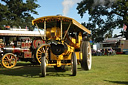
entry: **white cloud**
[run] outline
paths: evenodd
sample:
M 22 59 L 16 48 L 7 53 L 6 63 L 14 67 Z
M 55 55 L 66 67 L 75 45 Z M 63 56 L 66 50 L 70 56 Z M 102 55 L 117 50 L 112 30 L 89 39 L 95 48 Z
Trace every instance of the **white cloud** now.
M 76 4 L 81 1 L 83 0 L 65 0 L 62 2 L 63 8 L 63 15 L 66 16 L 70 9 L 71 8 Z

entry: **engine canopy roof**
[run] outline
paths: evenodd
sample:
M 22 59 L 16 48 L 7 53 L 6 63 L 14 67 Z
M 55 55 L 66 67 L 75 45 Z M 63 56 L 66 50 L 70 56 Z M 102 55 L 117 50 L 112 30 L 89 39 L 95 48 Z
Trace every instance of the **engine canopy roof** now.
M 66 31 L 70 23 L 71 23 L 71 26 L 69 32 L 76 32 L 81 31 L 85 32 L 89 34 L 91 34 L 90 30 L 89 30 L 85 27 L 75 20 L 71 18 L 63 16 L 44 16 L 46 17 L 42 17 L 32 20 L 32 24 L 34 25 L 38 25 L 39 28 L 42 29 L 44 28 L 44 21 L 46 21 L 46 28 L 51 28 L 57 26 L 60 21 L 62 21 L 62 25 L 63 31 Z

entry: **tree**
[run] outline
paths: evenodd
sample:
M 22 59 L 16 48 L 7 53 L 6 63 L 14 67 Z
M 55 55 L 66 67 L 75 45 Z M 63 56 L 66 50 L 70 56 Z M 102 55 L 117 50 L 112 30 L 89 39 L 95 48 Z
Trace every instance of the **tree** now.
M 34 10 L 40 6 L 34 2 L 38 1 L 36 0 L 0 0 L 4 3 L 6 4 L 4 4 L 0 3 L 0 17 L 1 15 L 0 20 L 0 28 L 3 28 L 4 25 L 17 26 L 22 26 L 20 27 L 25 28 L 27 26 L 30 30 L 34 29 L 32 27 L 31 21 L 34 19 L 32 15 L 30 14 L 39 14 Z
M 91 23 L 84 23 L 86 22 L 82 23 L 82 25 L 86 27 L 90 30 L 91 30 L 91 38 L 93 42 L 99 42 L 105 39 L 103 37 L 103 34 L 100 33 L 100 28 L 95 29 L 95 25 Z
M 77 8 L 78 12 L 78 15 L 79 13 L 82 18 L 86 12 L 87 13 L 91 16 L 89 18 L 89 23 L 86 24 L 86 27 L 92 29 L 90 30 L 97 30 L 97 37 L 98 36 L 102 36 L 103 39 L 103 35 L 104 37 L 106 33 L 113 32 L 114 29 L 117 28 L 122 28 L 124 23 L 126 25 L 127 25 L 128 28 L 128 0 L 84 0 L 79 3 L 78 4 Z M 127 27 L 125 34 L 126 39 L 128 39 L 128 29 Z M 95 28 L 101 28 L 99 29 L 98 30 Z
M 6 21 L 4 18 L 7 16 L 5 15 L 9 13 L 8 12 L 7 7 L 3 5 L 0 3 L 0 24 L 0 28 L 3 29 L 3 27 L 1 27 L 3 25 L 7 22 Z
M 112 33 L 110 32 L 106 34 L 105 33 L 105 38 L 112 38 Z
M 119 36 L 116 34 L 114 34 L 113 38 L 117 38 Z

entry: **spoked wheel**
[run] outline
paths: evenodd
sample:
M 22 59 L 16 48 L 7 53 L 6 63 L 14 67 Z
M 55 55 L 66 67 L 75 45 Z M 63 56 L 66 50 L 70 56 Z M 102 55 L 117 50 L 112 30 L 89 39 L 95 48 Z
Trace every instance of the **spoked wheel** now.
M 44 54 L 42 54 L 41 61 L 41 76 L 44 77 L 46 76 L 46 56 L 45 58 Z
M 15 66 L 17 62 L 17 59 L 15 55 L 11 53 L 9 53 L 5 54 L 2 58 L 2 65 L 6 68 L 11 68 Z
M 82 41 L 81 47 L 82 55 L 81 67 L 85 70 L 90 70 L 91 68 L 92 61 L 91 48 L 89 41 Z
M 48 50 L 50 46 L 51 45 L 43 44 L 45 45 L 41 45 L 37 50 L 36 53 L 36 57 L 39 63 L 41 64 L 41 61 L 42 53 L 47 54 L 48 54 Z M 46 57 L 47 59 L 47 56 Z
M 77 70 L 77 60 L 75 52 L 72 53 L 71 62 L 71 68 L 72 76 L 76 76 Z

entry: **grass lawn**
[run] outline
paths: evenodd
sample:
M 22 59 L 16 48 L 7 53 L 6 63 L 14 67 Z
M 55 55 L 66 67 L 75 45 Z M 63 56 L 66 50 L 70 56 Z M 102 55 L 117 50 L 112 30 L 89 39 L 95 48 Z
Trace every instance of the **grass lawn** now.
M 45 78 L 39 77 L 40 70 L 40 66 L 38 65 L 35 66 L 31 65 L 29 64 L 31 63 L 18 62 L 17 66 L 11 69 L 7 69 L 0 66 L 0 85 L 128 85 L 128 55 L 117 55 L 113 56 L 93 56 L 92 69 L 89 71 L 85 71 L 81 69 L 80 65 L 78 65 L 77 71 L 77 75 L 75 76 L 70 76 L 71 72 L 70 71 L 70 67 L 66 67 L 67 71 L 65 72 L 56 72 L 53 67 L 48 67 L 47 70 L 47 75 Z

